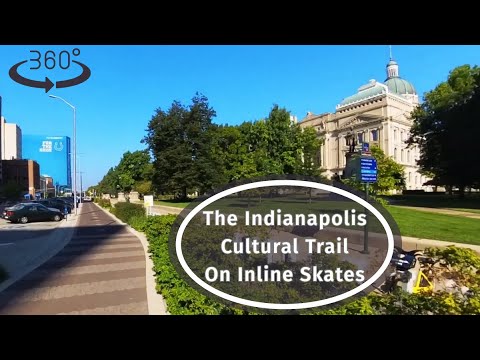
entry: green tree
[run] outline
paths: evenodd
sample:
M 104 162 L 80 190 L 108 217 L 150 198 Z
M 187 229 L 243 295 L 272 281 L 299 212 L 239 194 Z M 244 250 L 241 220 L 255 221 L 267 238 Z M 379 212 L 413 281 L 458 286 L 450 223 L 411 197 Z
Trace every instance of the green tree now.
M 133 190 L 135 183 L 143 181 L 150 181 L 153 174 L 150 156 L 147 150 L 139 151 L 132 152 L 128 151 L 124 153 L 120 161 L 115 170 L 118 177 L 118 181 L 119 189 L 124 192 L 129 192 Z
M 396 162 L 392 157 L 387 157 L 383 151 L 377 146 L 372 146 L 370 150 L 372 155 L 377 160 L 377 182 L 371 184 L 370 190 L 373 195 L 377 195 L 386 194 L 393 190 L 401 190 L 405 188 L 405 182 L 404 167 Z M 362 183 L 357 179 L 344 179 L 345 184 L 356 188 L 362 191 L 364 187 Z
M 230 126 L 226 125 L 217 127 L 214 138 L 214 143 L 211 149 L 213 158 L 217 159 L 223 171 L 218 174 L 219 182 L 226 183 L 236 180 L 255 177 L 260 175 L 257 169 L 257 154 L 251 151 L 245 139 L 245 135 L 241 128 L 247 126 L 243 124 L 239 126 Z
M 167 112 L 158 108 L 148 125 L 147 134 L 142 142 L 147 144 L 154 158 L 153 177 L 153 183 L 158 191 L 179 194 L 185 199 L 189 191 L 197 191 L 204 192 L 213 187 L 217 182 L 216 175 L 221 172 L 218 161 L 212 158 L 210 149 L 213 142 L 214 133 L 212 120 L 216 115 L 215 111 L 210 106 L 206 97 L 198 93 L 193 98 L 191 104 L 187 107 L 175 100 Z
M 297 173 L 302 175 L 315 176 L 321 176 L 322 171 L 319 157 L 319 153 L 320 149 L 323 139 L 319 139 L 316 132 L 314 128 L 308 127 L 310 128 L 304 128 L 298 135 L 298 143 L 301 147 L 302 161 L 298 162 L 297 169 Z
M 290 118 L 290 113 L 284 108 L 274 105 L 266 119 L 253 122 L 246 122 L 238 126 L 238 130 L 230 129 L 230 140 L 223 151 L 229 152 L 224 157 L 229 161 L 227 177 L 231 180 L 236 179 L 257 177 L 258 176 L 290 174 L 305 175 L 320 175 L 321 172 L 317 157 L 321 143 L 314 129 L 301 129 L 299 125 L 292 122 Z
M 151 193 L 152 189 L 152 181 L 147 181 L 143 180 L 145 181 L 138 181 L 134 184 L 134 188 L 138 193 L 143 195 Z
M 462 195 L 465 187 L 477 183 L 480 179 L 478 173 L 478 167 L 473 166 L 471 155 L 476 154 L 477 135 L 480 129 L 478 118 L 479 111 L 478 104 L 479 100 L 478 87 L 480 83 L 480 70 L 477 66 L 463 65 L 451 70 L 447 80 L 441 83 L 433 90 L 425 94 L 425 101 L 421 106 L 414 110 L 412 114 L 413 123 L 409 144 L 415 143 L 419 145 L 421 153 L 418 164 L 424 172 L 434 174 L 437 182 L 443 185 L 452 186 L 458 186 Z
M 107 194 L 115 194 L 117 193 L 118 177 L 117 173 L 114 167 L 111 167 L 99 183 L 97 187 L 97 188 L 100 193 Z

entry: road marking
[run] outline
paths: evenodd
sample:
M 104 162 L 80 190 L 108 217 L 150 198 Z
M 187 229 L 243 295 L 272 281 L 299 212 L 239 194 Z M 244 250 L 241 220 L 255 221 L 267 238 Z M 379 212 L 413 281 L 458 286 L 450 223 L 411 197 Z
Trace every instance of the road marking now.
M 14 245 L 14 243 L 2 243 L 4 244 L 0 244 L 0 246 L 5 246 Z

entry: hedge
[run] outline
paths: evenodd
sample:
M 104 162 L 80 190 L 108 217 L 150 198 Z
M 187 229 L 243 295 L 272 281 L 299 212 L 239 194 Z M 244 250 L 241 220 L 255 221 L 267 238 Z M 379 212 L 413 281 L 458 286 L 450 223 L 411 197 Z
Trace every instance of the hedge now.
M 110 199 L 95 198 L 95 203 L 96 203 L 103 208 L 111 208 L 111 203 Z
M 129 223 L 131 218 L 145 216 L 145 210 L 143 205 L 135 204 L 127 202 L 117 202 L 111 211 L 114 215 L 124 222 Z
M 171 229 L 177 215 L 163 215 L 161 216 L 153 216 L 147 218 L 146 229 L 146 235 L 149 242 L 149 249 L 154 265 L 154 270 L 156 274 L 157 291 L 161 293 L 167 304 L 168 310 L 171 314 L 183 315 L 194 314 L 206 315 L 225 314 L 244 314 L 239 310 L 230 308 L 222 304 L 213 301 L 192 288 L 178 275 L 171 262 L 168 249 L 168 240 Z
M 363 315 L 404 314 L 416 315 L 437 314 L 480 314 L 480 274 L 478 270 L 480 266 L 480 257 L 472 250 L 452 246 L 447 248 L 437 249 L 426 249 L 424 253 L 439 260 L 452 274 L 456 274 L 470 289 L 473 293 L 469 297 L 441 292 L 430 294 L 410 294 L 402 291 L 398 291 L 391 294 L 378 294 L 372 293 L 367 296 L 340 307 L 332 309 L 317 308 L 299 311 L 304 314 L 333 315 Z M 172 314 L 184 315 L 257 314 L 253 312 L 248 312 L 235 309 L 211 300 L 191 287 L 179 276 L 171 262 L 168 249 L 168 243 L 170 232 L 177 215 L 148 216 L 143 215 L 134 215 L 129 218 L 131 226 L 145 233 L 149 242 L 149 251 L 154 264 L 154 269 L 156 276 L 157 291 L 161 293 L 166 302 L 168 311 Z

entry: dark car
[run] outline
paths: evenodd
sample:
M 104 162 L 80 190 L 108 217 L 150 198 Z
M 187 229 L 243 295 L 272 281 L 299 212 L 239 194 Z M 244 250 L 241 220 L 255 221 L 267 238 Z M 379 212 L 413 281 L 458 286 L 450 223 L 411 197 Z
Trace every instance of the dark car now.
M 62 200 L 53 198 L 54 199 L 44 199 L 33 201 L 35 203 L 39 203 L 49 208 L 53 208 L 57 209 L 63 213 L 64 213 L 65 207 L 67 207 L 67 211 L 69 215 L 70 214 L 73 206 L 69 204 L 69 203 Z
M 37 203 L 22 203 L 16 205 L 12 207 L 6 208 L 3 213 L 3 218 L 12 222 L 19 222 L 25 224 L 29 222 L 36 221 L 61 221 L 64 217 L 63 213 L 58 210 L 53 208 L 49 208 L 41 204 Z

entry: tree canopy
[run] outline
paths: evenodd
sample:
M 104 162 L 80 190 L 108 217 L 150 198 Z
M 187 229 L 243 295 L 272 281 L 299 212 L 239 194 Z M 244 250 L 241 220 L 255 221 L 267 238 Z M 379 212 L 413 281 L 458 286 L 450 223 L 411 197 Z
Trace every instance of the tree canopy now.
M 211 155 L 210 149 L 215 131 L 212 121 L 216 114 L 210 106 L 206 97 L 197 93 L 188 107 L 175 100 L 167 112 L 159 108 L 149 123 L 146 136 L 141 142 L 146 143 L 153 156 L 153 182 L 156 190 L 180 195 L 186 199 L 188 192 L 207 190 L 216 184 L 216 175 L 218 171 L 218 163 Z
M 214 150 L 215 156 L 221 163 L 224 170 L 222 177 L 228 181 L 278 174 L 290 174 L 320 176 L 321 172 L 318 156 L 321 143 L 317 136 L 316 131 L 312 128 L 301 129 L 298 124 L 292 123 L 289 112 L 284 108 L 274 105 L 266 119 L 253 122 L 245 122 L 238 126 L 227 126 L 221 127 L 217 130 Z
M 458 186 L 461 192 L 468 186 L 478 186 L 480 179 L 479 167 L 475 165 L 476 147 L 480 124 L 478 117 L 480 113 L 480 69 L 476 66 L 464 65 L 456 68 L 450 72 L 447 80 L 439 84 L 436 88 L 425 94 L 425 101 L 412 114 L 413 123 L 409 143 L 415 143 L 419 145 L 421 154 L 418 164 L 423 171 L 434 175 L 437 182 L 442 185 Z
M 96 190 L 102 193 L 115 194 L 120 191 L 123 192 L 128 192 L 136 190 L 144 195 L 143 191 L 149 188 L 145 185 L 152 181 L 153 167 L 151 163 L 150 156 L 147 150 L 140 150 L 132 152 L 128 151 L 124 153 L 118 165 L 109 169 L 107 173 L 99 183 Z
M 143 140 L 153 155 L 153 185 L 157 191 L 176 195 L 186 198 L 188 193 L 197 191 L 202 194 L 216 187 L 237 180 L 276 174 L 293 174 L 317 176 L 321 174 L 318 154 L 321 143 L 314 129 L 301 129 L 299 125 L 292 122 L 288 111 L 274 104 L 267 118 L 257 121 L 245 122 L 238 126 L 218 125 L 211 122 L 217 113 L 210 106 L 206 97 L 197 93 L 188 107 L 175 100 L 167 111 L 157 109 L 148 126 L 147 134 Z

